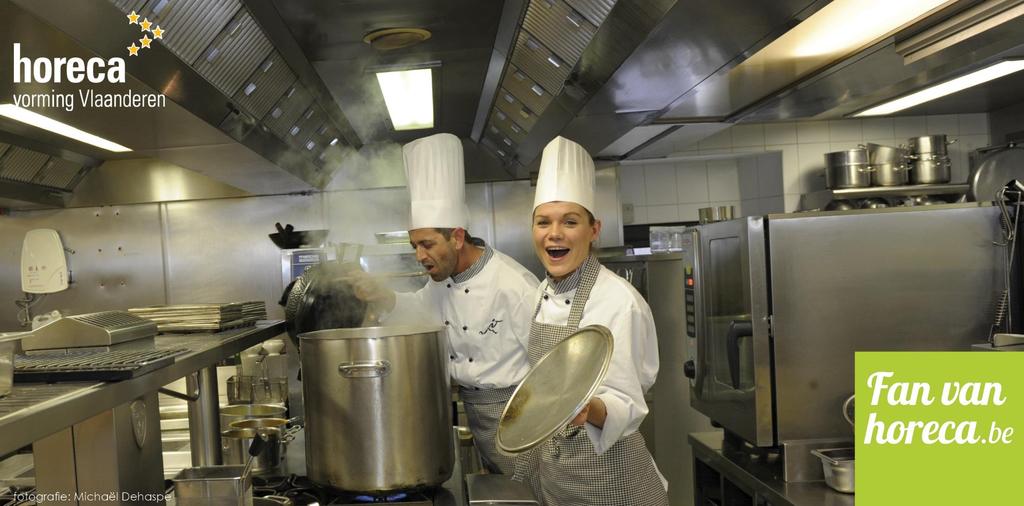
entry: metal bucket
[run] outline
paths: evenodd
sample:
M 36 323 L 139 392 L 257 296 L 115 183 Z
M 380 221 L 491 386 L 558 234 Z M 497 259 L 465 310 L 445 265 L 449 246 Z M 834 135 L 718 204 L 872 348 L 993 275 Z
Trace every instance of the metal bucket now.
M 256 474 L 260 474 L 275 471 L 279 468 L 281 460 L 281 430 L 277 428 L 267 427 L 257 429 L 253 428 L 240 428 L 236 427 L 221 432 L 221 445 L 223 462 L 227 465 L 245 465 L 249 457 L 248 450 L 254 438 L 258 435 L 262 436 L 265 442 L 265 447 L 261 453 L 254 458 L 251 470 Z
M 251 506 L 253 501 L 251 481 L 248 476 L 242 477 L 244 466 L 216 466 L 184 468 L 173 478 L 176 503 L 181 506 Z
M 373 493 L 436 485 L 445 482 L 453 471 L 454 457 L 447 342 L 440 328 L 431 326 L 399 326 L 327 330 L 301 334 L 302 381 L 305 406 L 306 458 L 307 474 L 314 482 L 344 490 Z

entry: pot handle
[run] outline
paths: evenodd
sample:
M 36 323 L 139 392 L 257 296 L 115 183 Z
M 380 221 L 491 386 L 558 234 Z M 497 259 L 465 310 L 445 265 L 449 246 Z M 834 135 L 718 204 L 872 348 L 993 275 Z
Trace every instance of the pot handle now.
M 376 361 L 346 362 L 339 364 L 338 368 L 339 372 L 343 377 L 350 378 L 373 378 L 386 376 L 390 372 L 391 366 L 391 362 L 384 360 Z

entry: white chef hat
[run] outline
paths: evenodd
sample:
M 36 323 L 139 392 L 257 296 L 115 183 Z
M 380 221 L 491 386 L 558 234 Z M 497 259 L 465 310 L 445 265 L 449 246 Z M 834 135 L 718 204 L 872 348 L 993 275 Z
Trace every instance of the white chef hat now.
M 584 148 L 578 144 L 560 136 L 550 142 L 544 149 L 540 166 L 533 209 L 542 204 L 555 201 L 574 202 L 594 213 L 595 171 L 593 160 Z
M 463 154 L 461 141 L 453 134 L 441 133 L 413 141 L 403 147 L 404 164 L 411 200 L 410 230 L 425 228 L 467 228 L 468 212 L 465 202 L 465 183 Z

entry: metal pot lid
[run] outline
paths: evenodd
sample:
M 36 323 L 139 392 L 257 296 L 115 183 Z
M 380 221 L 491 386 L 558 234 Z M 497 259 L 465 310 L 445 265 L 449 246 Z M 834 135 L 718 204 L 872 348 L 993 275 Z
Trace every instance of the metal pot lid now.
M 986 153 L 983 159 L 972 173 L 969 179 L 968 201 L 993 201 L 998 190 L 1004 187 L 1011 181 L 1015 179 L 1024 181 L 1024 149 L 1014 146 L 992 152 Z
M 608 328 L 598 325 L 581 328 L 550 350 L 527 375 L 516 389 L 506 405 L 499 420 L 495 441 L 499 451 L 505 454 L 514 455 L 530 449 L 545 441 L 571 421 L 574 417 L 589 401 L 605 378 L 611 361 L 614 344 L 613 336 Z

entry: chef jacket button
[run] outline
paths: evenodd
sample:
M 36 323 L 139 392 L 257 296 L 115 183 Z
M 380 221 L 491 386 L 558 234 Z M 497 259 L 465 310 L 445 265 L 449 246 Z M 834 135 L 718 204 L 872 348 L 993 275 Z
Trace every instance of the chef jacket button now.
M 450 322 L 447 320 L 444 322 L 446 326 L 450 325 Z
M 468 330 L 468 327 L 467 326 L 463 326 L 462 328 L 464 331 Z
M 471 357 L 469 358 L 468 359 L 469 362 L 473 362 L 473 358 Z
M 455 356 L 454 355 L 450 355 L 450 359 L 453 360 L 454 360 Z
M 567 305 L 570 304 L 571 304 L 571 300 L 570 299 L 566 299 L 565 302 Z
M 449 284 L 451 283 L 447 284 L 447 288 L 451 288 L 451 284 Z
M 467 288 L 466 290 L 465 288 L 465 293 L 468 294 L 470 290 Z
M 548 300 L 549 298 L 549 296 L 545 294 L 543 297 L 544 300 Z

